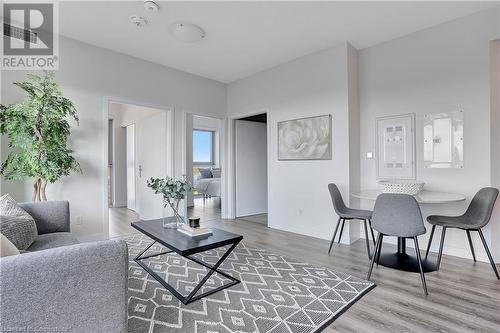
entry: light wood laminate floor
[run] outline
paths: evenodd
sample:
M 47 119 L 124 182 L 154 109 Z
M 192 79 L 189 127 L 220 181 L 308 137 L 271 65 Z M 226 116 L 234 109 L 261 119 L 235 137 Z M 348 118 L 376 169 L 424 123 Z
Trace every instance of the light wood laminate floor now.
M 119 207 L 117 208 L 109 208 L 109 238 L 113 238 L 118 237 L 129 235 L 137 232 L 137 230 L 132 227 L 130 223 L 140 220 L 139 216 L 136 212 L 126 208 L 127 207 Z
M 374 268 L 372 279 L 377 286 L 338 318 L 325 332 L 500 332 L 500 282 L 495 276 L 489 264 L 443 255 L 440 271 L 426 274 L 429 296 L 423 295 L 419 274 L 404 272 L 379 266 Z M 361 278 L 366 278 L 368 262 L 364 240 L 359 240 L 352 245 L 334 243 L 331 256 L 327 254 L 329 241 L 268 228 L 262 224 L 243 221 L 221 220 L 212 220 L 203 224 L 242 234 L 246 244 L 263 248 L 308 262 L 352 274 Z M 391 244 L 384 244 L 383 249 L 396 249 Z
M 206 221 L 216 219 L 221 219 L 221 201 L 219 197 L 214 197 L 210 198 L 194 198 L 194 206 L 188 208 L 187 212 L 188 216 L 199 216 L 201 219 L 201 221 Z
M 333 322 L 324 332 L 328 333 L 339 332 L 500 332 L 500 281 L 496 279 L 490 264 L 444 255 L 440 271 L 426 274 L 429 296 L 424 296 L 418 274 L 398 271 L 380 266 L 373 269 L 372 280 L 378 285 Z M 308 262 L 355 275 L 361 278 L 366 278 L 368 263 L 364 239 L 349 245 L 335 243 L 330 256 L 327 252 L 329 243 L 328 241 L 269 228 L 264 224 L 243 219 L 231 220 L 223 220 L 217 217 L 217 205 L 211 210 L 209 205 L 202 208 L 195 207 L 193 213 L 202 217 L 202 225 L 220 228 L 243 235 L 245 244 L 263 248 Z M 395 250 L 394 246 L 385 243 L 383 249 Z M 126 218 L 133 219 L 133 215 L 126 214 Z M 332 232 L 335 224 L 332 220 Z M 484 251 L 480 247 L 475 251 Z

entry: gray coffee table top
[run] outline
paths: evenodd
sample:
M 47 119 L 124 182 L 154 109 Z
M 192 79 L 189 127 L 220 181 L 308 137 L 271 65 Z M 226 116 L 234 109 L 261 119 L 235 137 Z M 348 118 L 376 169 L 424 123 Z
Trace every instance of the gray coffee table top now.
M 210 228 L 213 234 L 208 236 L 191 237 L 180 232 L 173 228 L 164 228 L 163 226 L 162 219 L 157 219 L 155 220 L 143 220 L 131 223 L 132 227 L 168 248 L 183 256 L 189 255 L 209 250 L 238 242 L 243 238 L 243 236 L 215 228 Z

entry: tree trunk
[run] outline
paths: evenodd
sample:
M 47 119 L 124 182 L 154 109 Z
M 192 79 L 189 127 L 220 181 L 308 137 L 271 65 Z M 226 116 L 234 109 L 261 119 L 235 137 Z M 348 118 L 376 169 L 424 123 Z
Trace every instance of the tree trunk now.
M 45 180 L 43 180 L 41 184 L 41 197 L 42 201 L 47 201 L 46 192 L 47 181 Z
M 37 200 L 38 186 L 38 179 L 35 179 L 33 182 L 33 193 L 32 200 L 33 202 L 37 201 L 36 198 Z
M 46 181 L 42 181 L 42 179 L 38 178 L 33 181 L 33 192 L 32 201 L 37 202 L 43 201 L 47 201 L 46 195 L 45 191 L 47 183 Z

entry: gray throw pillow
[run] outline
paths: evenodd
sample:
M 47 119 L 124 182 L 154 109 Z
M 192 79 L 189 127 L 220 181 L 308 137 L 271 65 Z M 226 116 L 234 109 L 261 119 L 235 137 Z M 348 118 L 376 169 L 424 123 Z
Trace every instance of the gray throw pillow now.
M 215 178 L 221 178 L 221 169 L 219 168 L 215 168 L 211 170 L 212 177 Z
M 210 169 L 208 168 L 198 168 L 199 172 L 200 172 L 201 178 L 212 178 L 212 174 Z
M 25 250 L 37 239 L 38 234 L 35 222 L 33 218 L 17 204 L 15 200 L 8 194 L 0 197 L 0 232 L 7 238 L 20 250 Z

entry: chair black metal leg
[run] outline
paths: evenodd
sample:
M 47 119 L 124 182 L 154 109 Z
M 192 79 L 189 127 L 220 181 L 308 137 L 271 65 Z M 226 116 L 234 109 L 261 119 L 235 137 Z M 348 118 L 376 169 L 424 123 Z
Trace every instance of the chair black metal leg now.
M 472 241 L 471 237 L 470 232 L 469 230 L 466 230 L 467 235 L 468 239 L 468 240 L 470 247 L 474 262 L 476 262 L 476 259 L 474 250 Z
M 428 243 L 425 256 L 425 260 L 427 260 L 428 255 L 431 245 L 434 233 L 436 226 L 437 225 L 433 225 L 431 231 L 431 232 Z
M 428 295 L 426 281 L 423 269 L 422 264 L 421 256 L 417 238 L 416 236 L 413 238 L 415 246 L 416 253 L 419 266 L 421 279 L 425 295 Z
M 377 266 L 378 268 L 379 262 L 379 261 L 381 253 L 381 249 L 383 241 L 383 236 L 384 235 L 379 232 L 379 235 L 382 235 L 382 238 L 380 245 L 379 243 L 379 248 L 377 254 L 375 263 Z
M 367 250 L 368 257 L 369 259 L 371 258 L 370 249 L 370 244 L 369 246 L 370 241 L 368 235 L 368 225 L 366 220 L 364 220 L 364 224 L 365 238 Z
M 373 268 L 374 263 L 377 256 L 381 249 L 382 238 L 383 238 L 382 234 L 380 233 L 379 233 L 375 247 L 375 250 L 370 263 L 369 270 L 367 276 L 367 280 L 370 280 L 371 275 Z
M 333 234 L 331 242 L 329 248 L 328 253 L 330 254 L 331 249 L 333 245 L 335 238 L 336 235 L 342 219 L 340 216 L 336 225 L 335 230 Z
M 475 263 L 476 261 L 476 254 L 474 252 L 474 245 L 472 245 L 472 237 L 470 235 L 470 230 L 465 230 L 465 231 L 467 234 L 467 238 L 469 241 L 470 250 L 472 253 L 472 260 L 473 258 Z
M 345 221 L 347 220 L 343 219 L 342 224 L 340 231 L 340 233 L 338 241 L 340 244 L 341 240 L 343 231 L 345 223 Z
M 369 223 L 371 234 L 374 246 L 375 246 L 376 242 L 374 233 L 373 229 L 371 225 L 371 219 L 368 220 Z
M 478 232 L 482 241 L 483 245 L 485 249 L 491 265 L 498 280 L 500 277 L 494 261 L 491 254 L 486 242 L 483 234 L 481 229 L 477 229 Z
M 446 227 L 443 227 L 442 230 L 440 246 L 438 256 L 438 258 L 436 266 L 436 270 L 439 271 L 440 267 L 441 260 L 445 237 L 446 229 Z

